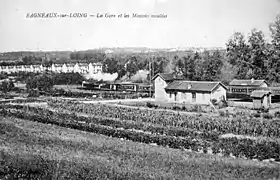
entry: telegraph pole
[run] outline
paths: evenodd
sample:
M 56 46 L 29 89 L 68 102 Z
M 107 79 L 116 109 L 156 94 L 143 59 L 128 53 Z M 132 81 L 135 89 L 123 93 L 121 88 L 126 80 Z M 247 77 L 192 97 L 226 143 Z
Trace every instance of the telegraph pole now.
M 149 65 L 150 78 L 150 82 L 149 95 L 150 99 L 151 97 L 151 77 L 152 79 L 151 75 L 152 77 L 151 68 L 151 63 L 150 52 L 150 48 L 148 51 Z

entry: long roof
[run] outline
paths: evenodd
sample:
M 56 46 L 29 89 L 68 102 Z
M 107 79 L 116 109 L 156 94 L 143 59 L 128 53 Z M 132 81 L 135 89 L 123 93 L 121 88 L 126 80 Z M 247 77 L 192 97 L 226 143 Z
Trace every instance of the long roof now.
M 234 86 L 259 86 L 263 83 L 268 83 L 264 80 L 239 80 L 236 79 L 232 80 L 229 84 L 229 85 Z
M 252 92 L 251 97 L 256 98 L 261 98 L 266 95 L 271 94 L 271 92 L 270 91 L 256 90 Z
M 211 92 L 220 84 L 222 86 L 226 89 L 227 89 L 225 85 L 224 86 L 221 82 L 203 81 L 175 81 L 171 83 L 164 89 L 168 90 L 172 90 L 187 91 L 202 91 Z
M 159 76 L 166 81 L 173 80 L 183 79 L 183 77 L 177 75 L 172 73 L 159 73 L 155 75 L 152 80 L 156 79 L 155 78 Z

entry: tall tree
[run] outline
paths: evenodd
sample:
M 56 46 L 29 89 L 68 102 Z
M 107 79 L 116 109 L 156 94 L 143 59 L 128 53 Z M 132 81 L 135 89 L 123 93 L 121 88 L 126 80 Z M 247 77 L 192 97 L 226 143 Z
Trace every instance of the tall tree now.
M 204 71 L 205 67 L 203 66 L 205 66 L 204 61 L 209 58 L 209 53 L 208 51 L 204 51 L 202 55 L 200 53 L 196 52 L 193 57 L 193 60 L 191 62 L 195 68 L 194 69 L 194 76 L 192 80 L 198 80 L 196 81 L 203 80 L 204 76 Z
M 226 49 L 227 51 L 226 55 L 228 59 L 230 64 L 237 67 L 238 71 L 236 77 L 237 78 L 241 79 L 245 79 L 248 78 L 248 73 L 252 67 L 252 64 L 248 61 L 250 61 L 250 57 L 249 48 L 248 44 L 246 42 L 243 34 L 239 32 L 235 32 L 226 45 Z
M 103 64 L 103 71 L 106 73 L 112 73 L 110 74 L 117 72 L 118 72 L 118 62 L 115 58 L 111 57 L 113 58 L 108 58 L 104 59 Z
M 181 58 L 179 58 L 176 63 L 175 68 L 175 73 L 181 75 L 183 74 L 185 69 L 185 65 Z
M 271 23 L 270 26 L 271 35 L 272 39 L 271 43 L 270 52 L 271 57 L 269 58 L 268 67 L 269 71 L 268 73 L 268 77 L 271 82 L 275 82 L 279 83 L 280 81 L 280 13 L 276 18 L 275 22 Z
M 262 31 L 259 31 L 255 29 L 253 29 L 250 34 L 248 39 L 250 55 L 250 62 L 252 65 L 252 77 L 256 79 L 262 79 L 267 77 L 267 71 L 268 53 L 267 44 L 264 38 L 264 35 Z
M 213 54 L 208 56 L 209 59 L 205 59 L 205 63 L 204 70 L 205 68 L 204 76 L 203 80 L 212 81 L 217 80 L 219 79 L 218 75 L 221 73 L 221 69 L 223 65 L 222 58 L 219 52 L 220 51 L 215 51 Z
M 189 80 L 194 80 L 195 78 L 195 62 L 194 58 L 189 55 L 190 56 L 184 56 L 183 59 L 185 69 L 184 72 L 184 77 Z
M 135 73 L 139 70 L 137 58 L 135 56 L 131 56 L 126 64 L 126 71 L 129 78 L 135 74 L 137 74 Z

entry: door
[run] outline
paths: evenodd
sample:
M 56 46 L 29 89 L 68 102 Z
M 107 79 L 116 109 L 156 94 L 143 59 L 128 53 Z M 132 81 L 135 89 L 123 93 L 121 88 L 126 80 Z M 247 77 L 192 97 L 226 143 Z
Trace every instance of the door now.
M 196 93 L 192 93 L 192 102 L 196 102 Z

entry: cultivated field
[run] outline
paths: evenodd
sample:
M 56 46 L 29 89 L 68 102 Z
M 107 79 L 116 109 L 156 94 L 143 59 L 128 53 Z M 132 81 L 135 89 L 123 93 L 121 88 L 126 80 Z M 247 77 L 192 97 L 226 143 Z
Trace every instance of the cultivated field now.
M 267 179 L 280 178 L 280 121 L 276 119 L 265 120 L 261 118 L 252 117 L 240 114 L 233 117 L 209 116 L 199 113 L 186 113 L 178 111 L 140 107 L 122 106 L 115 102 L 102 103 L 95 101 L 87 104 L 73 100 L 49 98 L 36 102 L 16 102 L 8 104 L 0 104 L 0 124 L 1 128 L 0 147 L 4 168 L 0 169 L 0 178 L 13 179 L 12 176 L 22 176 L 28 179 L 44 179 L 48 178 L 55 179 L 196 179 Z
M 138 143 L 117 138 L 113 138 L 88 132 L 65 128 L 55 125 L 50 125 L 22 119 L 1 116 L 0 126 L 1 158 L 2 169 L 0 175 L 1 179 L 16 179 L 22 177 L 22 179 L 266 179 L 279 177 L 279 166 L 274 164 L 263 162 L 222 157 L 211 155 L 194 153 L 158 146 L 154 146 L 143 143 Z

